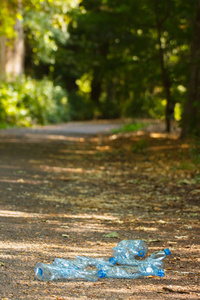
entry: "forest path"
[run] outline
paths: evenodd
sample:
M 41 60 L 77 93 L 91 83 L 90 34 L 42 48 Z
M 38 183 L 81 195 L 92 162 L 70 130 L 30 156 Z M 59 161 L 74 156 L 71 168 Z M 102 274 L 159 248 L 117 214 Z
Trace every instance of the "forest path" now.
M 95 121 L 84 121 L 70 122 L 61 124 L 51 125 L 40 126 L 36 126 L 32 128 L 16 128 L 4 129 L 0 130 L 0 136 L 10 136 L 14 135 L 19 137 L 23 137 L 27 138 L 31 136 L 42 136 L 47 137 L 51 135 L 62 136 L 92 135 L 105 134 L 111 133 L 112 129 L 117 129 L 125 123 L 121 120 L 97 120 Z
M 200 185 L 199 165 L 192 160 L 190 142 L 177 140 L 177 133 L 166 135 L 162 130 L 130 133 L 117 135 L 105 133 L 105 123 L 94 132 L 94 123 L 90 132 L 74 132 L 75 127 L 66 129 L 64 125 L 52 126 L 33 129 L 12 129 L 0 131 L 0 183 L 1 249 L 0 260 L 1 282 L 0 296 L 4 299 L 46 299 L 129 299 L 133 300 L 158 299 L 200 299 L 199 278 L 199 207 Z M 57 282 L 40 282 L 35 278 L 33 268 L 38 261 L 50 263 L 57 257 L 73 259 L 76 255 L 89 255 L 93 257 L 108 257 L 112 255 L 111 248 L 123 239 L 143 239 L 149 244 L 149 253 L 169 247 L 173 254 L 165 259 L 166 274 L 164 278 L 151 277 L 134 280 L 118 279 L 102 279 L 96 282 L 65 280 Z

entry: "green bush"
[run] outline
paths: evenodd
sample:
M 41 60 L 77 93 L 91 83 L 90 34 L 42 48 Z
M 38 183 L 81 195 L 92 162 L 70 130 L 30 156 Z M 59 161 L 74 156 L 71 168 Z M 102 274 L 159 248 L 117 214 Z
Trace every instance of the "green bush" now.
M 10 126 L 16 125 L 17 126 L 30 126 L 34 124 L 44 124 L 60 122 L 69 120 L 69 110 L 68 97 L 66 91 L 62 87 L 58 86 L 54 86 L 53 82 L 45 78 L 40 81 L 22 76 L 12 83 L 0 83 L 0 119 L 1 127 L 4 127 L 6 124 Z

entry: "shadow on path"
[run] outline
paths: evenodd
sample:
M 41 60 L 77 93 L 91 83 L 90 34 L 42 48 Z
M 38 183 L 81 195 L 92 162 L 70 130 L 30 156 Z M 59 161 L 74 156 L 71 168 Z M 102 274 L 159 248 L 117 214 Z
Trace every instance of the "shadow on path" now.
M 200 292 L 198 283 L 199 275 L 199 209 L 198 205 L 199 195 L 199 184 L 194 174 L 196 174 L 191 161 L 187 160 L 190 167 L 181 167 L 183 157 L 188 159 L 188 145 L 175 139 L 153 138 L 138 134 L 119 136 L 102 135 L 103 126 L 108 127 L 108 123 L 87 129 L 83 123 L 75 123 L 81 125 L 82 133 L 70 124 L 34 129 L 24 129 L 0 131 L 0 189 L 1 253 L 0 260 L 1 282 L 0 297 L 10 299 L 136 299 L 199 299 Z M 40 282 L 35 279 L 33 268 L 38 261 L 51 263 L 55 257 L 73 258 L 77 255 L 89 255 L 95 257 L 108 257 L 112 255 L 111 248 L 123 239 L 142 239 L 148 242 L 150 252 L 169 247 L 173 253 L 165 262 L 166 276 L 162 278 L 147 278 L 135 280 L 121 280 L 103 279 L 96 282 L 76 281 Z M 117 238 L 109 238 L 105 236 L 112 232 L 117 232 Z M 141 139 L 146 141 L 140 147 L 136 147 Z

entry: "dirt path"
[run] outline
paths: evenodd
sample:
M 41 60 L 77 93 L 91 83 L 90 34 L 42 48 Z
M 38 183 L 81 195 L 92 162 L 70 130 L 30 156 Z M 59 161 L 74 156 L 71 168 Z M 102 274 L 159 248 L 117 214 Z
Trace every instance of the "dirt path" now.
M 1 223 L 0 260 L 1 284 L 0 293 L 1 299 L 39 299 L 106 299 L 128 299 L 132 300 L 159 299 L 200 299 L 199 278 L 199 243 L 199 217 L 200 179 L 198 165 L 192 159 L 188 143 L 177 141 L 176 135 L 166 136 L 160 132 L 148 134 L 143 132 L 121 135 L 99 135 L 105 128 L 105 123 L 94 132 L 94 122 L 90 132 L 76 131 L 71 126 L 71 132 L 55 126 L 32 130 L 16 130 L 0 131 L 0 217 Z M 117 279 L 102 279 L 94 283 L 80 280 L 75 281 L 41 282 L 36 279 L 33 270 L 37 261 L 50 263 L 57 257 L 73 259 L 76 255 L 87 255 L 95 257 L 108 257 L 112 255 L 111 248 L 123 239 L 143 239 L 149 244 L 149 253 L 169 247 L 173 254 L 165 259 L 165 270 L 166 274 L 164 278 L 152 277 L 134 280 Z M 117 237 L 108 237 L 107 235 L 114 232 Z

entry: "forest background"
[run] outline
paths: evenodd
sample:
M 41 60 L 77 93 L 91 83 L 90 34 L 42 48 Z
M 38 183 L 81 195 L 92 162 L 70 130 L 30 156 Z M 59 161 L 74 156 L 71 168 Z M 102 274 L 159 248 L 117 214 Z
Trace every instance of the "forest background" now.
M 166 125 L 166 131 L 170 132 L 170 120 L 174 118 L 179 122 L 182 129 L 181 136 L 185 137 L 191 134 L 200 136 L 200 0 L 185 1 L 177 0 L 168 0 L 164 1 L 154 0 L 53 0 L 1 0 L 0 5 L 0 128 L 11 126 L 32 126 L 36 124 L 42 124 L 64 122 L 71 120 L 86 120 L 96 118 L 105 118 L 109 119 L 125 117 L 137 118 L 146 117 L 165 119 Z

